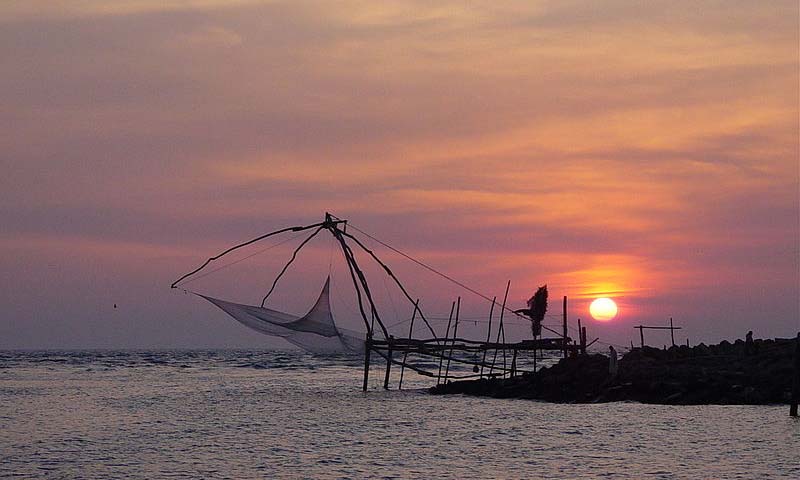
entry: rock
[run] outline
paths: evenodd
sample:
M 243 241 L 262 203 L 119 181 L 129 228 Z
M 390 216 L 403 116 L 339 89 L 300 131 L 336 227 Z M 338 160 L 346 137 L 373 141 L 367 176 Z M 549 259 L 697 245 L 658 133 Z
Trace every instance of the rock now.
M 459 393 L 500 398 L 519 398 L 543 400 L 553 402 L 586 403 L 620 401 L 633 401 L 668 404 L 767 404 L 788 402 L 791 385 L 794 339 L 756 340 L 758 348 L 753 355 L 744 356 L 744 343 L 740 340 L 708 346 L 701 344 L 692 348 L 685 346 L 675 347 L 665 350 L 647 347 L 634 349 L 619 360 L 619 372 L 616 378 L 611 378 L 608 372 L 608 358 L 598 354 L 585 355 L 561 360 L 555 365 L 543 368 L 534 374 L 528 374 L 510 379 L 457 381 L 431 388 L 433 394 Z

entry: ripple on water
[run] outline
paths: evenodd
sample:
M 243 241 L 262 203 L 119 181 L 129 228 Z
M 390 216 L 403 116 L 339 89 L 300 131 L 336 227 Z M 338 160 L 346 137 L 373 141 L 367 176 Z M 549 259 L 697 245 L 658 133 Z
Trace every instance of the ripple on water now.
M 1 352 L 3 375 L 0 385 L 0 477 L 161 478 L 521 478 L 799 478 L 800 470 L 795 452 L 800 451 L 800 422 L 791 422 L 783 407 L 676 407 L 622 403 L 599 405 L 554 405 L 529 401 L 429 396 L 421 389 L 429 381 L 406 373 L 403 391 L 382 391 L 382 375 L 372 372 L 370 393 L 361 393 L 361 359 L 349 357 L 321 358 L 298 353 L 247 351 L 183 351 L 99 352 Z

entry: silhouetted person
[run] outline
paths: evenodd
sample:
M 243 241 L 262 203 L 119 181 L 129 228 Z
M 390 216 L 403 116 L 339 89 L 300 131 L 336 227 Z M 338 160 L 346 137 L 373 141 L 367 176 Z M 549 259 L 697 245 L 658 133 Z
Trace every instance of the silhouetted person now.
M 613 346 L 609 346 L 609 372 L 612 377 L 616 376 L 618 372 L 618 356 L 616 351 Z
M 748 331 L 746 335 L 745 344 L 745 355 L 747 356 L 751 355 L 755 353 L 753 337 L 753 333 L 752 331 Z

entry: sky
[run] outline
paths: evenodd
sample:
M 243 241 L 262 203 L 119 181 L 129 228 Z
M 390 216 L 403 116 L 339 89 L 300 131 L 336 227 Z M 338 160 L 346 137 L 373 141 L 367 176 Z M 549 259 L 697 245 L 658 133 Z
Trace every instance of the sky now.
M 0 3 L 0 285 L 0 348 L 181 348 L 286 346 L 249 331 L 198 298 L 168 287 L 172 281 L 231 245 L 283 227 L 318 222 L 327 211 L 488 296 L 502 296 L 510 279 L 509 305 L 520 309 L 539 284 L 549 285 L 551 316 L 557 320 L 565 294 L 570 322 L 582 317 L 592 339 L 625 345 L 639 337 L 634 325 L 680 324 L 679 343 L 741 338 L 750 329 L 758 337 L 789 337 L 800 331 L 799 17 L 797 1 L 594 1 L 427 2 L 31 0 Z M 354 327 L 352 291 L 330 238 L 312 240 L 268 305 L 300 315 L 311 306 L 327 273 L 332 273 L 340 323 Z M 299 239 L 293 239 L 185 287 L 238 301 L 258 303 Z M 488 305 L 373 243 L 423 305 L 444 318 L 454 297 L 464 295 L 465 318 L 475 318 L 474 335 L 486 330 L 476 319 L 488 317 Z M 386 317 L 400 322 L 410 312 L 376 269 L 369 271 L 371 281 L 385 292 Z M 588 302 L 603 295 L 619 304 L 619 316 L 604 323 L 589 318 Z M 669 343 L 665 333 L 647 333 L 653 345 Z

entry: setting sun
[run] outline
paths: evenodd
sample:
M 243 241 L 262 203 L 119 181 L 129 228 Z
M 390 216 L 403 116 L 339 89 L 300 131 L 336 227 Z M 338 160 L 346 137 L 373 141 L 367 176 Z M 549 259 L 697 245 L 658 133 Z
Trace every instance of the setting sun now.
M 616 303 L 609 298 L 597 298 L 590 304 L 590 314 L 595 320 L 605 321 L 613 319 L 618 314 L 618 309 Z

